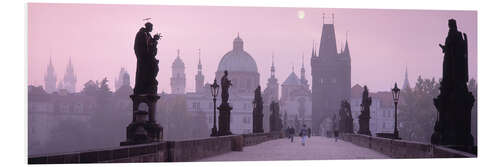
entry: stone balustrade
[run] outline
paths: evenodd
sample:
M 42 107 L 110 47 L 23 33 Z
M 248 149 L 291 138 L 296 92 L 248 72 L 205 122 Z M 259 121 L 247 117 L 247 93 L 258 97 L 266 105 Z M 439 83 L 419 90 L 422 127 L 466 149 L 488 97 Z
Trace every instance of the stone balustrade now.
M 394 158 L 447 158 L 470 157 L 476 157 L 476 155 L 440 146 L 433 145 L 428 143 L 423 143 L 411 141 L 401 140 L 397 140 L 385 138 L 356 134 L 341 134 L 340 139 L 347 141 L 359 146 L 372 149 L 379 152 Z
M 33 155 L 28 157 L 28 164 L 52 164 L 75 163 L 105 163 L 114 162 L 118 163 L 139 162 L 186 162 L 193 161 L 208 157 L 222 154 L 233 151 L 242 151 L 244 146 L 248 146 L 258 144 L 266 141 L 280 138 L 280 133 L 261 133 L 255 134 L 235 135 L 197 139 L 174 141 L 166 141 L 146 144 L 126 146 L 105 148 L 95 150 L 91 150 L 79 152 L 55 154 L 39 155 Z

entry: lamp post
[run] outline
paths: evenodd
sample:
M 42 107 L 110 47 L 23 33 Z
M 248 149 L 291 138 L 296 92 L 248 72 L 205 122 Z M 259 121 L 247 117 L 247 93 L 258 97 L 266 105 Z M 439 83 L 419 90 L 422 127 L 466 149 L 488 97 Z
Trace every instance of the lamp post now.
M 210 136 L 219 136 L 217 135 L 216 118 L 216 98 L 218 94 L 218 90 L 219 86 L 217 83 L 216 79 L 214 79 L 214 83 L 209 87 L 211 87 L 211 91 L 213 98 L 214 107 L 213 120 L 213 125 L 212 132 Z
M 399 98 L 400 93 L 400 89 L 397 87 L 397 83 L 395 83 L 395 85 L 393 89 L 392 88 L 392 93 L 395 106 L 394 123 L 394 133 L 393 135 L 394 139 L 399 139 L 399 133 L 397 127 L 397 106 Z

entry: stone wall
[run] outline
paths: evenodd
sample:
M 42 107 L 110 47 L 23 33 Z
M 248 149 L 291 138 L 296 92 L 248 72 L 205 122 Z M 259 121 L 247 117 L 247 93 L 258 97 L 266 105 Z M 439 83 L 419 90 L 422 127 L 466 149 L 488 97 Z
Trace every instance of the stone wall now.
M 38 155 L 28 156 L 28 164 L 55 164 L 78 163 L 105 163 L 114 162 L 118 163 L 139 162 L 187 162 L 218 155 L 233 151 L 242 151 L 244 146 L 248 146 L 258 144 L 270 140 L 277 139 L 281 137 L 280 133 L 261 133 L 255 134 L 235 135 L 188 140 L 174 141 L 167 141 L 147 144 L 127 146 L 104 148 L 96 150 L 92 150 L 79 152 L 69 153 Z
M 341 134 L 340 137 L 342 140 L 347 141 L 359 146 L 366 147 L 384 154 L 394 158 L 447 158 L 470 157 L 476 157 L 476 155 L 444 147 L 434 145 L 427 143 L 413 142 L 415 141 L 398 140 L 357 134 Z
M 250 146 L 262 143 L 263 142 L 280 138 L 281 137 L 279 132 L 272 132 L 268 133 L 262 133 L 244 134 L 243 136 L 244 142 L 244 146 Z

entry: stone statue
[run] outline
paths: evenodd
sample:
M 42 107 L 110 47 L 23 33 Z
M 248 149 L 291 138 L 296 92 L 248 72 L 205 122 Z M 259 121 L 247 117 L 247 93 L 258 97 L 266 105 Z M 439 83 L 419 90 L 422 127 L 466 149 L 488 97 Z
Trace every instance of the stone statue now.
M 221 79 L 221 94 L 222 102 L 228 102 L 229 96 L 229 88 L 232 84 L 231 85 L 231 80 L 230 80 L 226 77 L 228 77 L 228 71 L 226 70 L 225 69 L 223 77 Z
M 157 53 L 157 47 L 158 41 L 161 37 L 161 34 L 157 34 L 152 37 L 150 33 L 153 28 L 153 23 L 147 22 L 144 27 L 140 28 L 136 35 L 134 43 L 134 49 L 137 60 L 136 76 L 134 90 L 134 94 L 157 94 L 157 88 L 158 82 L 156 79 L 157 74 L 159 70 L 158 65 L 159 61 L 155 57 Z
M 360 106 L 362 107 L 361 113 L 359 117 L 359 129 L 358 134 L 370 135 L 371 137 L 371 134 L 369 126 L 370 112 L 370 108 L 372 100 L 371 97 L 368 96 L 368 89 L 366 85 L 364 86 L 364 90 L 362 94 L 362 102 Z
M 280 131 L 282 127 L 282 125 L 279 113 L 280 108 L 279 107 L 279 103 L 272 101 L 270 107 L 271 112 L 270 119 L 270 130 L 273 131 Z
M 263 102 L 261 94 L 261 88 L 259 85 L 255 90 L 254 96 L 254 100 L 253 102 L 254 106 L 253 113 L 253 133 L 262 133 L 264 132 L 263 127 Z
M 221 104 L 218 108 L 220 114 L 219 115 L 219 136 L 231 135 L 232 133 L 230 130 L 230 120 L 231 116 L 230 116 L 232 108 L 228 102 L 229 96 L 229 89 L 231 85 L 232 85 L 230 80 L 228 78 L 228 73 L 226 69 L 223 76 L 221 79 L 221 96 L 222 100 Z
M 339 111 L 340 120 L 339 124 L 339 128 L 340 132 L 347 133 L 353 133 L 353 121 L 350 104 L 347 100 L 343 100 L 341 103 L 341 108 Z
M 158 41 L 161 37 L 161 34 L 157 34 L 152 37 L 150 33 L 153 28 L 153 23 L 147 22 L 144 27 L 140 28 L 136 35 L 134 43 L 134 49 L 137 60 L 135 85 L 134 87 L 133 94 L 129 96 L 133 100 L 132 109 L 132 122 L 127 126 L 126 135 L 126 141 L 120 143 L 121 146 L 129 145 L 142 144 L 161 141 L 163 140 L 163 127 L 156 122 L 156 102 L 161 97 L 157 95 L 157 88 L 158 82 L 156 78 L 159 70 L 158 65 L 159 62 L 156 58 Z M 140 109 L 139 105 L 146 106 L 145 109 Z
M 475 99 L 471 92 L 467 89 L 468 73 L 468 50 L 467 37 L 465 33 L 462 34 L 457 28 L 456 20 L 450 19 L 448 22 L 449 31 L 445 41 L 445 45 L 439 44 L 444 54 L 443 65 L 443 76 L 440 85 L 440 93 L 437 98 L 434 99 L 434 104 L 438 112 L 438 118 L 436 121 L 431 139 L 431 144 L 444 145 L 452 148 L 474 153 L 473 142 L 473 138 L 471 134 L 471 112 Z

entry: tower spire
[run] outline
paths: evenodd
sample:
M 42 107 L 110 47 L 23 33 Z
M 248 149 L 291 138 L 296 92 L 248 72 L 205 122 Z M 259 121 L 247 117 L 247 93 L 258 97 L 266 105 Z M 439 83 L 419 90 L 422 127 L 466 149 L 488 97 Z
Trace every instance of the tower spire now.
M 272 53 L 272 60 L 271 73 L 271 77 L 274 78 L 275 76 L 275 72 L 274 57 L 274 50 Z
M 408 77 L 408 73 L 407 66 L 405 66 L 405 79 L 403 85 L 403 89 L 407 89 L 410 88 Z
M 177 57 L 180 58 L 180 49 L 177 49 Z
M 199 62 L 198 65 L 198 72 L 202 73 L 201 72 L 202 68 L 201 59 L 201 50 L 199 47 L 198 49 Z

